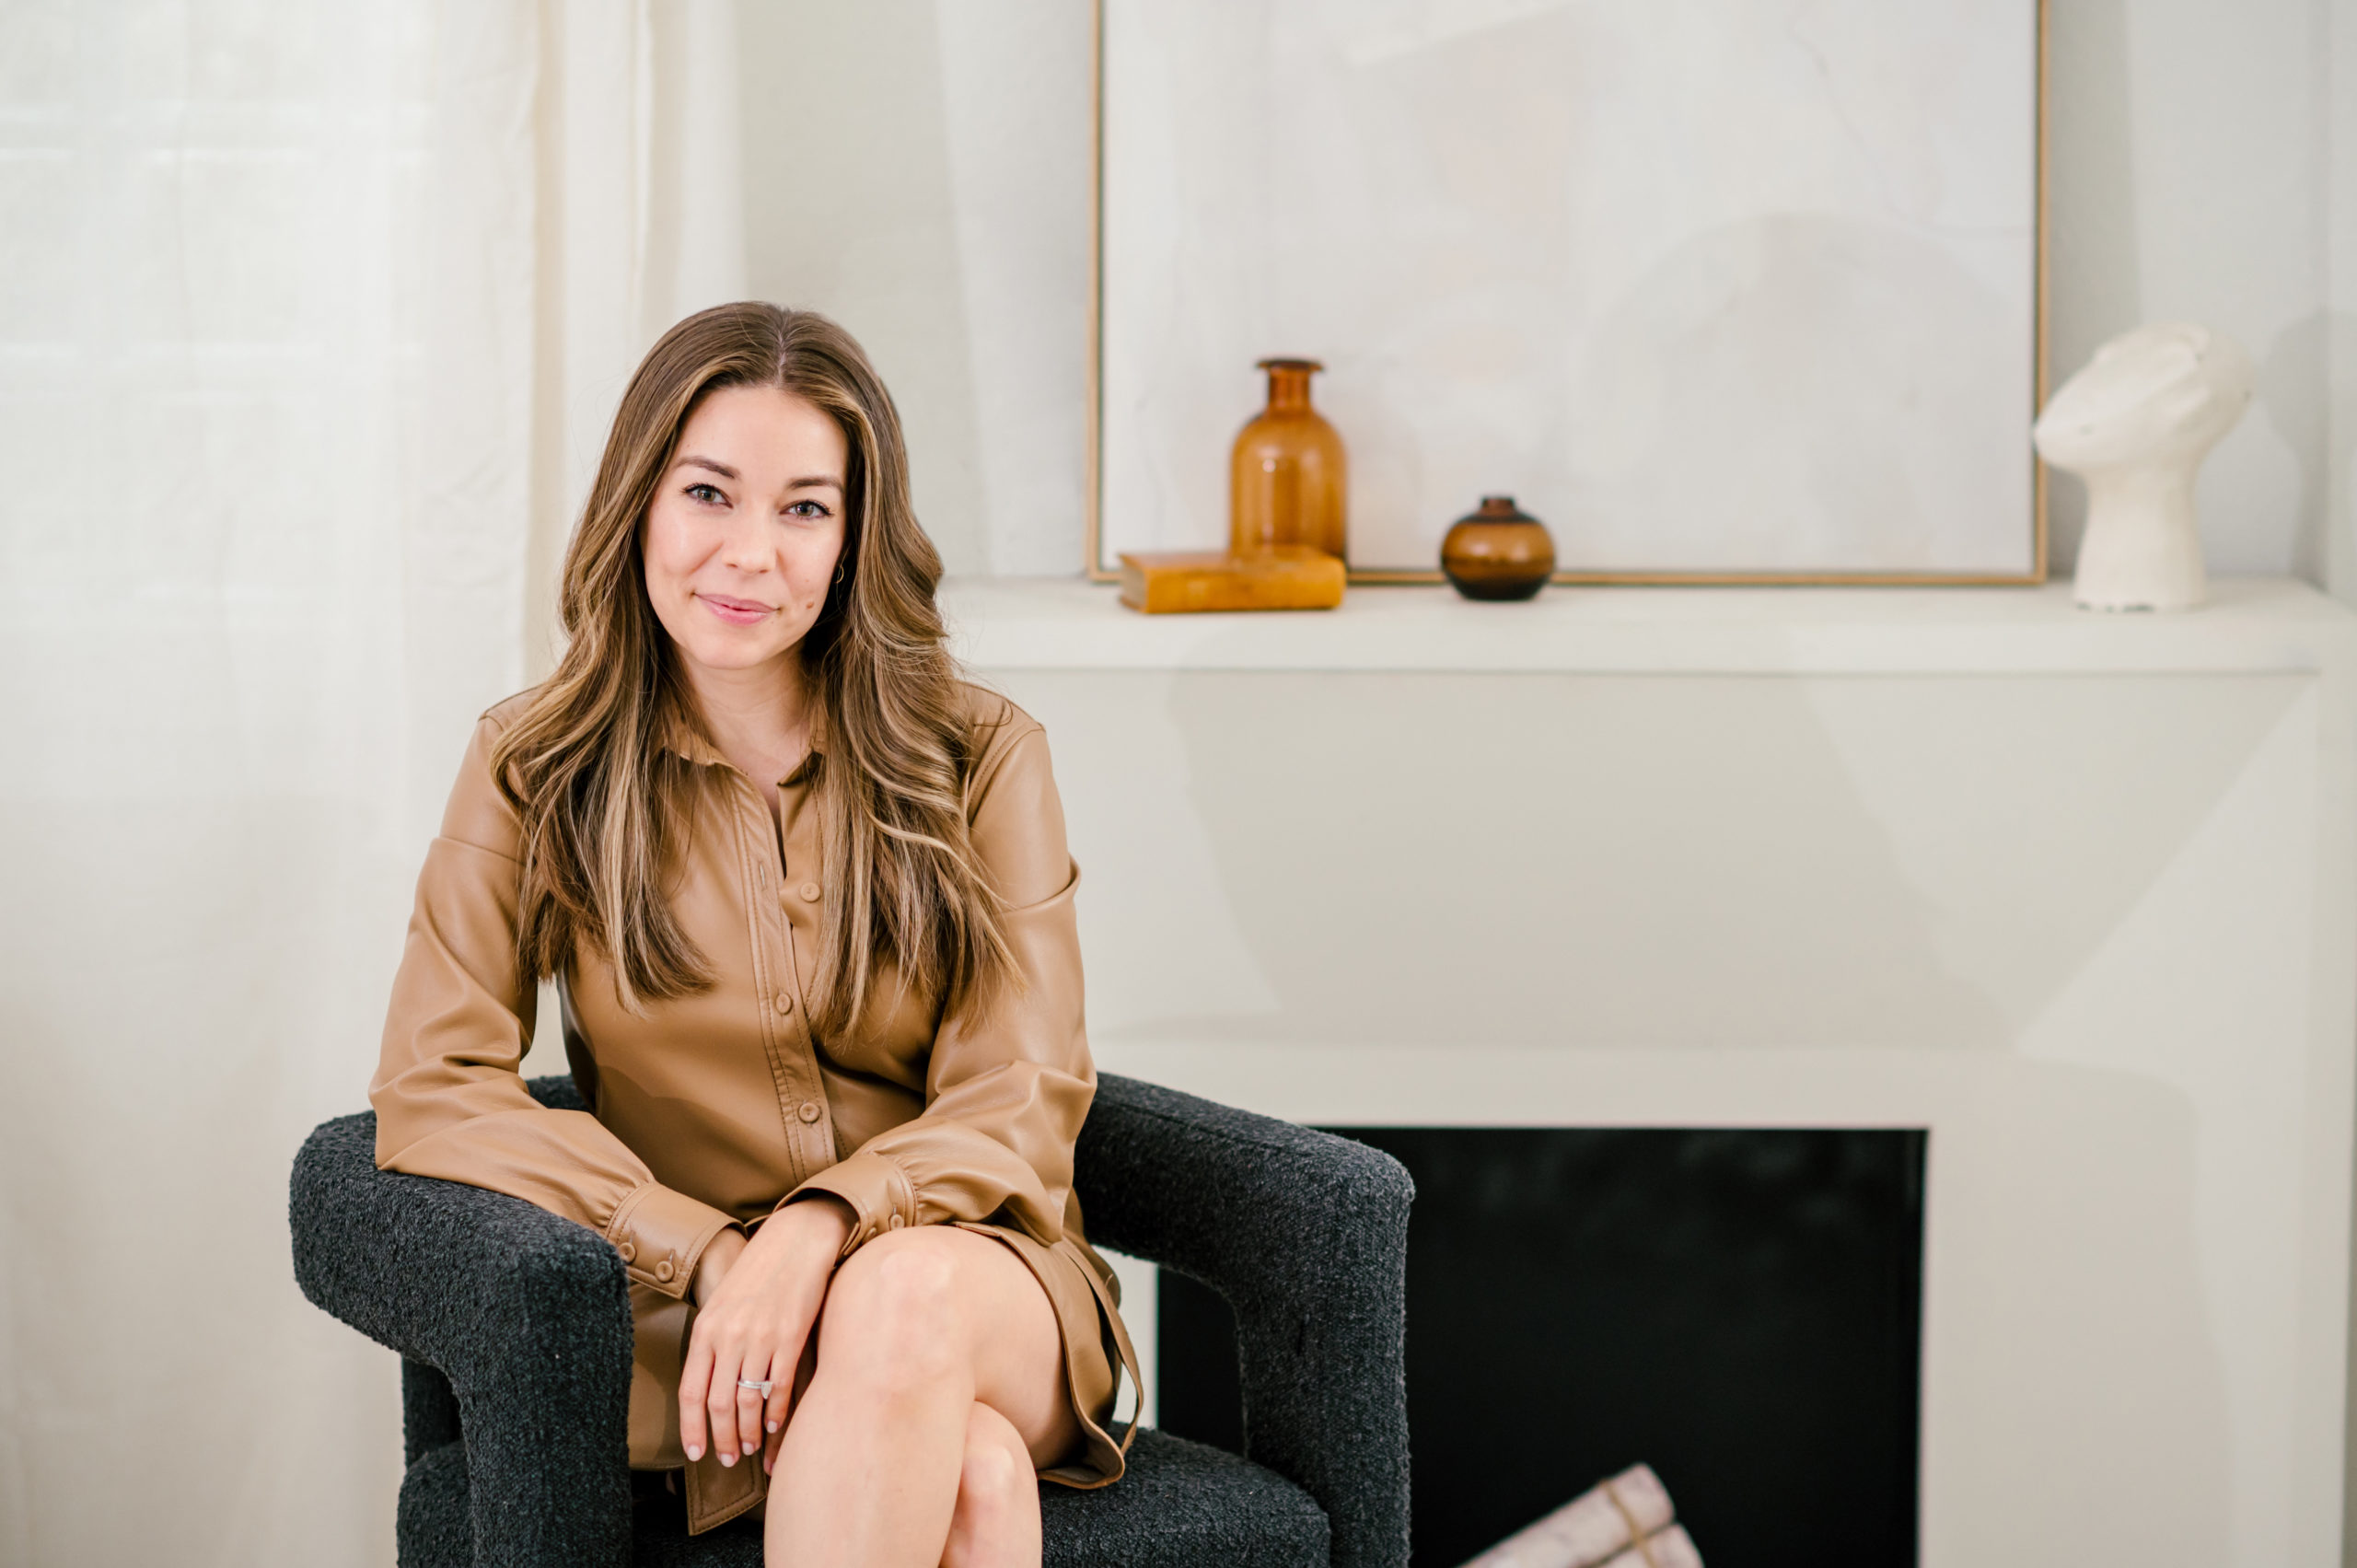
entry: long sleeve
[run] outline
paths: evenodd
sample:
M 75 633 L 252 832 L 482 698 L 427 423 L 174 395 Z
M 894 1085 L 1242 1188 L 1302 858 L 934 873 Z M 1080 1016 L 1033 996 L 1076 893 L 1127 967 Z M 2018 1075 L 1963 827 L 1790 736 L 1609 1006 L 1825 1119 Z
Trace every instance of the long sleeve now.
M 1075 1140 L 1094 1094 L 1095 1075 L 1084 1028 L 1082 977 L 1074 902 L 1077 873 L 1069 855 L 1044 733 L 1024 719 L 1018 731 L 1001 734 L 979 772 L 970 807 L 972 840 L 1004 901 L 1003 926 L 1020 976 L 982 1016 L 950 1018 L 938 1030 L 927 1066 L 924 1112 L 870 1139 L 847 1158 L 808 1179 L 785 1202 L 828 1193 L 844 1200 L 858 1217 L 846 1254 L 884 1230 L 946 1221 L 1000 1218 L 1050 1245 L 1062 1236 Z
M 478 1186 L 517 1196 L 598 1231 L 614 1243 L 633 1281 L 674 1298 L 684 1294 L 703 1248 L 732 1219 L 721 1211 L 655 1180 L 646 1164 L 591 1114 L 547 1109 L 534 1100 L 518 1073 L 531 1033 L 523 1015 L 532 997 L 517 962 L 516 923 L 520 887 L 519 824 L 492 779 L 488 754 L 500 727 L 494 714 L 479 724 L 421 876 L 370 1094 L 377 1117 L 377 1167 Z

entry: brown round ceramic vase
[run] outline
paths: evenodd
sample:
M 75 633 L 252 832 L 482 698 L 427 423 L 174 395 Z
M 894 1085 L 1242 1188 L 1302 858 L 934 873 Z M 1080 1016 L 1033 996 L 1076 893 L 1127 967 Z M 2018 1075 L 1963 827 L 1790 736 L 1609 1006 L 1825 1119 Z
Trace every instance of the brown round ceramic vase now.
M 1545 526 L 1517 509 L 1511 496 L 1484 496 L 1479 510 L 1457 520 L 1446 534 L 1441 552 L 1441 569 L 1461 595 L 1475 600 L 1505 601 L 1530 599 L 1548 582 L 1555 567 L 1555 551 Z

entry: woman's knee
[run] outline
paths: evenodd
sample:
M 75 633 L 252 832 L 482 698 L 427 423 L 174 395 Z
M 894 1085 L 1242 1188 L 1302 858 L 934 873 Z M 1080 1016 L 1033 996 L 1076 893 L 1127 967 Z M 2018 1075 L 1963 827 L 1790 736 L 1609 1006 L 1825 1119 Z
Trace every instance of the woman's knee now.
M 1019 1435 L 1001 1419 L 998 1423 L 1000 1430 L 978 1437 L 970 1427 L 960 1474 L 960 1493 L 994 1506 L 1035 1494 L 1036 1473 Z M 977 1404 L 976 1410 L 988 1410 Z
M 892 1233 L 868 1243 L 842 1265 L 830 1287 L 819 1325 L 820 1366 L 823 1373 L 831 1360 L 839 1371 L 855 1368 L 893 1380 L 935 1380 L 967 1363 L 956 1260 L 944 1235 L 930 1229 Z
M 944 1562 L 945 1568 L 1004 1562 L 1011 1556 L 1036 1562 L 1039 1504 L 1037 1476 L 1022 1437 L 1013 1424 L 991 1407 L 976 1402 L 969 1419 L 956 1507 Z

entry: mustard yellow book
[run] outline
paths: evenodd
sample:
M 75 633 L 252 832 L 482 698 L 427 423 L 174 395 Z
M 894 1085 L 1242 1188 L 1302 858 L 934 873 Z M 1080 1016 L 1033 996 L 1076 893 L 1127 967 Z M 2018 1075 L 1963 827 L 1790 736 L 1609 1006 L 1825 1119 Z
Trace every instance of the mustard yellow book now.
M 1346 583 L 1344 562 L 1332 554 L 1306 546 L 1289 545 L 1248 553 L 1210 552 L 1122 553 L 1120 598 L 1129 607 L 1148 613 L 1275 610 L 1331 609 L 1342 600 Z

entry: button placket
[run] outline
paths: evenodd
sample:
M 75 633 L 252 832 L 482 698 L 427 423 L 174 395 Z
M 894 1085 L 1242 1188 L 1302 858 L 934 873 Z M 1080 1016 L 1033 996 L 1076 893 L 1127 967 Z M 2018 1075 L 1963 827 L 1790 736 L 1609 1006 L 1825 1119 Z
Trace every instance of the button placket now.
M 814 1160 L 793 1112 L 807 1094 L 807 1053 L 801 1046 L 793 1019 L 798 999 L 790 949 L 790 935 L 761 912 L 783 874 L 784 844 L 778 823 L 758 790 L 741 777 L 743 805 L 739 820 L 745 852 L 740 860 L 741 898 L 755 954 L 755 1007 L 763 1014 L 759 1031 L 765 1043 L 772 1091 L 778 1105 L 789 1182 L 798 1184 L 824 1164 Z
M 814 911 L 821 890 L 819 882 L 806 876 L 795 881 L 795 866 L 815 864 L 816 849 L 803 842 L 801 811 L 788 809 L 779 837 L 779 881 L 774 890 L 778 909 L 776 958 L 780 984 L 772 1002 L 780 1016 L 779 1034 L 797 1063 L 799 1084 L 781 1079 L 778 1087 L 790 1131 L 799 1132 L 803 1168 L 812 1171 L 835 1164 L 836 1154 L 815 1042 L 808 1027 L 807 1006 L 795 1008 L 801 983 L 796 949 L 801 933 L 796 929 L 795 913 Z M 781 784 L 782 799 L 798 805 L 798 794 L 792 785 Z

